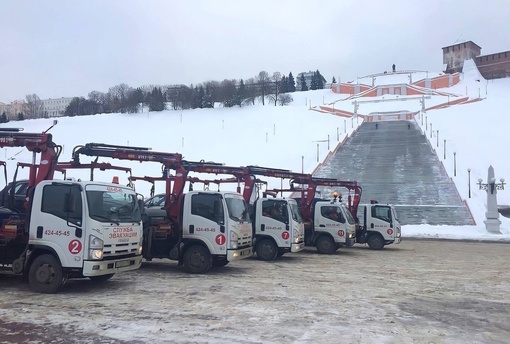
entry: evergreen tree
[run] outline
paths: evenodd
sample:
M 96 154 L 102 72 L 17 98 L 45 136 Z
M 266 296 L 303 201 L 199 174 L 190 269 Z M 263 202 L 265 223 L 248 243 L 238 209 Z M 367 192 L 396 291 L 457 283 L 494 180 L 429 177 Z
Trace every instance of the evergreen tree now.
M 193 104 L 192 108 L 203 108 L 205 92 L 203 87 L 201 84 L 198 88 L 198 86 L 195 87 L 193 96 L 194 98 Z
M 247 95 L 246 88 L 246 87 L 242 78 L 236 92 L 236 99 L 235 101 L 236 105 L 241 106 L 242 106 L 242 104 Z
M 203 108 L 213 108 L 214 106 L 214 102 L 212 92 L 212 90 L 209 83 L 207 83 L 205 88 L 204 93 L 202 105 Z
M 19 112 L 17 116 L 18 120 L 19 121 L 20 121 L 24 120 L 24 116 L 22 112 L 20 112 L 20 114 Z
M 165 110 L 166 106 L 165 100 L 160 87 L 154 87 L 151 93 L 150 92 L 149 103 L 149 110 L 152 111 L 161 111 Z
M 310 90 L 317 90 L 318 88 L 318 80 L 317 82 L 318 77 L 316 73 L 317 72 L 313 72 L 310 85 Z
M 306 81 L 303 73 L 301 76 L 301 91 L 308 91 L 308 85 L 307 87 Z
M 5 110 L 0 117 L 0 123 L 5 123 L 9 122 L 9 121 L 6 115 Z
M 315 73 L 316 75 L 317 90 L 318 89 L 324 89 L 325 84 L 325 80 L 323 76 L 320 73 L 318 69 Z
M 280 93 L 287 93 L 288 91 L 288 80 L 286 76 L 284 75 L 283 75 L 280 81 Z
M 296 91 L 295 82 L 294 78 L 291 72 L 290 72 L 287 80 L 287 84 L 288 92 L 294 92 Z

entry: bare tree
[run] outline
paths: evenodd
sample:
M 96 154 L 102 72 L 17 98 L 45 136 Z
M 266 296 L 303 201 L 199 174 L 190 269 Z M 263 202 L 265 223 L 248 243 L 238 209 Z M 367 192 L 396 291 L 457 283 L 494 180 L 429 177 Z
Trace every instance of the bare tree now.
M 258 86 L 259 95 L 260 95 L 262 102 L 263 105 L 265 105 L 265 97 L 269 94 L 270 86 L 271 81 L 267 72 L 265 71 L 261 71 L 256 78 L 256 82 Z
M 286 93 L 283 93 L 278 96 L 278 103 L 282 106 L 287 105 L 293 101 L 293 99 L 291 95 Z
M 279 72 L 274 72 L 272 77 L 271 80 L 273 84 L 272 87 L 272 92 L 273 92 L 269 97 L 272 102 L 274 101 L 275 106 L 277 106 L 277 102 L 279 98 L 279 94 L 281 79 L 281 73 Z
M 35 94 L 28 94 L 30 95 L 26 95 L 26 102 L 24 108 L 25 115 L 25 119 L 33 119 L 42 117 L 43 113 L 43 103 L 39 97 Z
M 110 107 L 112 111 L 119 111 L 124 113 L 127 112 L 127 100 L 130 94 L 134 90 L 126 84 L 123 83 L 118 85 L 111 87 L 108 92 L 111 96 L 111 102 Z

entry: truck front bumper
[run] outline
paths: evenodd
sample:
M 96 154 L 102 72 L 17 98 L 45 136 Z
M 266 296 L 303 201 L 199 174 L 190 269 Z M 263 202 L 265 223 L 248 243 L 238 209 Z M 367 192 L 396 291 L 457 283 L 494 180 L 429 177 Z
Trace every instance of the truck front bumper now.
M 290 251 L 294 253 L 297 252 L 299 252 L 303 250 L 305 246 L 304 242 L 302 242 L 297 244 L 293 244 L 291 245 L 291 249 Z
M 348 247 L 352 247 L 356 242 L 356 237 L 354 236 L 355 237 L 348 239 L 350 238 L 346 238 L 345 246 Z
M 234 250 L 228 250 L 227 255 L 227 260 L 230 261 L 244 259 L 252 256 L 253 254 L 253 250 L 252 246 L 247 248 L 240 249 Z
M 128 271 L 134 270 L 140 268 L 142 261 L 142 255 L 126 258 L 114 260 L 92 261 L 84 261 L 83 268 L 83 276 L 98 276 L 107 274 L 111 274 Z

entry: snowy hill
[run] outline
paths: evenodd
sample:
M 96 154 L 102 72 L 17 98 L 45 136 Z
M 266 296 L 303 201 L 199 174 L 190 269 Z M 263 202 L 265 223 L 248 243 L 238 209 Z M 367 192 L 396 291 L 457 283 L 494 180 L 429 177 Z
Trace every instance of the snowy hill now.
M 97 142 L 122 145 L 148 147 L 158 151 L 182 153 L 187 160 L 201 160 L 219 162 L 234 166 L 255 165 L 289 169 L 294 171 L 311 173 L 330 151 L 362 122 L 362 118 L 350 119 L 314 111 L 320 105 L 336 102 L 335 107 L 353 111 L 352 101 L 340 101 L 346 97 L 327 90 L 322 90 L 291 93 L 294 100 L 289 106 L 260 105 L 243 107 L 154 112 L 134 114 L 108 114 L 59 119 L 59 124 L 51 130 L 55 142 L 64 147 L 60 161 L 70 161 L 73 147 L 90 142 Z M 460 229 L 432 228 L 428 226 L 415 226 L 403 230 L 404 236 L 435 236 L 438 232 L 451 237 L 487 237 L 483 223 L 486 197 L 485 191 L 479 191 L 476 181 L 480 178 L 486 181 L 489 164 L 495 168 L 496 178 L 510 178 L 510 163 L 502 151 L 507 146 L 506 137 L 510 122 L 506 109 L 510 108 L 510 79 L 486 81 L 477 74 L 476 66 L 466 63 L 464 76 L 460 83 L 446 90 L 447 92 L 486 98 L 482 101 L 428 111 L 425 115 L 427 124 L 417 115 L 416 120 L 431 143 L 457 187 L 462 198 L 466 199 L 477 222 L 476 228 Z M 5 148 L 0 160 L 7 160 L 8 177 L 12 178 L 18 161 L 31 162 L 31 153 L 19 148 Z M 121 161 L 109 161 L 118 165 L 131 167 L 134 175 L 160 176 L 161 169 L 158 163 L 140 163 Z M 22 127 L 25 131 L 40 132 L 46 130 L 51 124 L 53 119 L 40 119 L 2 124 L 1 127 Z M 408 101 L 384 102 L 384 109 L 418 111 L 422 108 L 418 100 Z M 375 102 L 361 105 L 358 112 L 367 114 L 373 111 L 381 111 L 381 103 Z M 148 197 L 150 185 L 139 181 L 136 185 L 137 191 Z M 510 193 L 502 190 L 498 195 L 499 204 L 510 204 Z M 510 237 L 510 222 L 502 218 L 505 237 Z M 96 179 L 111 179 L 113 172 L 96 173 Z M 428 106 L 447 100 L 433 97 L 426 100 Z M 468 198 L 468 168 L 471 169 L 471 198 Z M 73 171 L 73 175 L 80 178 L 88 178 L 88 172 Z M 453 152 L 457 153 L 454 177 Z M 280 186 L 280 182 L 274 179 L 269 185 Z M 443 159 L 444 143 L 446 139 L 446 159 Z M 121 176 L 121 183 L 127 183 L 127 176 Z M 157 192 L 163 192 L 163 185 L 159 185 Z M 431 122 L 433 127 L 431 138 L 430 126 Z M 350 164 L 346 160 L 345 169 Z M 488 236 L 493 239 L 503 238 Z

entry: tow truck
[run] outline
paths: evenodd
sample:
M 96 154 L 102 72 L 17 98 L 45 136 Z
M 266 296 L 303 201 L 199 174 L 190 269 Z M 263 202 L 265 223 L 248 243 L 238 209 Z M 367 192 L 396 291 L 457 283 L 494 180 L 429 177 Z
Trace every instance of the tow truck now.
M 62 147 L 53 142 L 52 134 L 46 131 L 41 133 L 26 133 L 18 128 L 1 128 L 0 133 L 0 147 L 24 147 L 33 154 L 32 164 L 24 165 L 29 167 L 29 175 L 26 191 L 26 202 L 17 209 L 6 207 L 0 207 L 0 267 L 20 275 L 27 275 L 30 286 L 34 291 L 42 293 L 56 293 L 69 278 L 80 278 L 87 277 L 94 281 L 104 281 L 109 279 L 116 273 L 133 270 L 141 267 L 142 257 L 142 229 L 140 204 L 133 189 L 116 184 L 87 181 L 57 180 L 54 177 Z M 35 163 L 37 153 L 41 154 L 39 164 Z
M 157 152 L 145 147 L 120 146 L 101 143 L 88 143 L 74 148 L 72 154 L 74 164 L 80 164 L 80 155 L 144 162 L 155 162 L 160 163 L 165 174 L 161 176 L 165 181 L 165 218 L 144 223 L 144 257 L 148 262 L 155 258 L 165 258 L 178 261 L 188 273 L 206 273 L 212 267 L 219 267 L 227 265 L 230 261 L 247 258 L 252 255 L 252 239 L 251 222 L 248 215 L 246 202 L 239 193 L 224 191 L 219 192 L 209 191 L 190 191 L 184 194 L 184 188 L 188 178 L 187 164 L 180 153 Z M 171 176 L 169 171 L 175 171 L 175 175 Z

